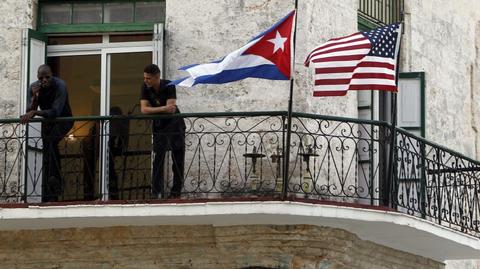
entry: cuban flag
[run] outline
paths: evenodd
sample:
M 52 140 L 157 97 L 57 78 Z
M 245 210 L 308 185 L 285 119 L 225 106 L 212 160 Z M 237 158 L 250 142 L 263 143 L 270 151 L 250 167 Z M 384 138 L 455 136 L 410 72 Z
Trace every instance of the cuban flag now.
M 209 63 L 185 66 L 179 69 L 187 71 L 189 76 L 172 82 L 169 84 L 181 86 L 191 87 L 197 84 L 221 84 L 244 79 L 249 77 L 273 80 L 289 80 L 291 76 L 291 63 L 292 47 L 291 40 L 293 23 L 295 14 L 295 9 L 270 28 L 254 38 L 247 44 L 229 54 L 220 60 Z

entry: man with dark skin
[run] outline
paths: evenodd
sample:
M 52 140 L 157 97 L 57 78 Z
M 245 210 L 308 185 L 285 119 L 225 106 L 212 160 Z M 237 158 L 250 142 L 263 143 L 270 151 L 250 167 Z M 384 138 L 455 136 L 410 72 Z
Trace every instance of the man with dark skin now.
M 164 118 L 153 121 L 152 129 L 153 135 L 153 149 L 155 154 L 153 167 L 152 180 L 152 196 L 156 199 L 161 195 L 163 199 L 165 197 L 164 184 L 164 164 L 166 151 L 171 150 L 172 154 L 173 185 L 170 193 L 169 198 L 180 198 L 184 177 L 185 137 L 185 123 L 183 118 Z M 161 79 L 159 67 L 153 64 L 146 66 L 144 70 L 144 82 L 142 86 L 141 93 L 140 107 L 143 114 L 175 114 L 180 112 L 176 104 L 176 90 L 174 85 L 168 85 L 170 81 Z
M 28 102 L 26 114 L 21 116 L 21 123 L 24 124 L 30 121 L 33 117 L 38 116 L 48 119 L 52 119 L 58 117 L 71 117 L 72 115 L 65 83 L 64 81 L 52 75 L 51 68 L 47 65 L 41 65 L 38 69 L 37 75 L 38 81 L 33 82 L 29 87 L 27 93 L 27 100 Z M 63 184 L 60 173 L 60 155 L 58 146 L 61 141 L 73 126 L 73 121 L 64 121 L 54 122 L 42 121 L 41 126 L 41 135 L 43 147 L 42 152 L 42 202 L 58 201 L 58 198 L 62 191 Z

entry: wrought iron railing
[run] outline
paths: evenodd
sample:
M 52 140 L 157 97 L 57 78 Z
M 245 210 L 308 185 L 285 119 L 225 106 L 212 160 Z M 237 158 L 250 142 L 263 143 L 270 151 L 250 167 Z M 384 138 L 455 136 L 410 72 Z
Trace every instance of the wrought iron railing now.
M 397 147 L 395 153 L 395 179 L 392 198 L 393 206 L 399 211 L 418 216 L 457 230 L 477 236 L 480 235 L 479 223 L 480 215 L 480 162 L 474 160 L 455 152 L 416 136 L 400 128 L 397 132 Z
M 478 203 L 480 163 L 399 129 L 395 131 L 396 140 L 392 139 L 390 125 L 384 122 L 362 120 L 297 113 L 293 113 L 291 129 L 287 130 L 287 112 L 251 112 L 243 113 L 180 114 L 173 116 L 130 116 L 67 118 L 50 121 L 36 120 L 26 125 L 19 124 L 18 120 L 0 120 L 0 203 L 25 203 L 84 201 L 168 199 L 173 193 L 175 163 L 172 163 L 172 151 L 168 151 L 163 167 L 153 161 L 159 150 L 151 145 L 169 139 L 179 140 L 185 149 L 184 162 L 181 174 L 181 190 L 177 199 L 191 200 L 200 199 L 258 199 L 318 201 L 388 207 L 407 214 L 414 215 L 469 234 L 478 235 L 479 201 Z M 52 138 L 41 132 L 42 124 L 60 125 L 73 120 L 74 126 L 69 133 L 57 139 L 58 145 L 48 146 Z M 152 122 L 169 118 L 183 118 L 186 126 L 185 132 L 168 128 L 160 134 L 170 134 L 161 138 L 152 127 Z M 162 188 L 152 183 L 152 173 L 164 171 Z M 288 175 L 285 174 L 285 152 L 289 150 Z M 288 131 L 292 134 L 290 144 L 285 143 Z M 389 151 L 394 140 L 394 151 Z M 56 170 L 52 163 L 58 165 Z
M 402 19 L 404 8 L 404 0 L 359 0 L 358 14 L 362 17 L 371 22 L 380 25 L 384 25 L 402 21 Z

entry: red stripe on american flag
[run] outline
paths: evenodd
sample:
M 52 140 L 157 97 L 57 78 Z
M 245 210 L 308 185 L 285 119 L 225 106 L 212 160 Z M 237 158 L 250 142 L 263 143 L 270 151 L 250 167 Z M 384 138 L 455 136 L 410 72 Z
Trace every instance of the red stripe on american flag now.
M 335 73 L 350 73 L 354 71 L 356 67 L 332 67 L 330 68 L 316 68 L 315 71 L 316 74 L 320 74 Z
M 319 55 L 321 55 L 334 52 L 346 51 L 360 49 L 370 49 L 372 45 L 368 44 L 359 44 L 361 45 L 356 45 L 344 47 L 336 48 L 329 50 L 316 53 L 312 54 L 309 58 L 313 58 Z
M 349 90 L 383 90 L 396 92 L 397 91 L 397 87 L 396 86 L 386 85 L 374 85 L 370 84 L 368 85 L 351 85 L 349 86 Z
M 370 67 L 387 68 L 393 70 L 395 68 L 393 64 L 378 62 L 365 61 L 360 63 L 356 66 L 361 67 Z
M 356 42 L 367 40 L 364 36 L 358 33 L 345 37 L 333 39 L 330 39 L 328 42 L 344 39 L 346 39 L 352 36 L 357 35 L 359 36 L 359 38 L 351 40 L 349 40 L 341 42 L 335 42 L 328 44 L 320 46 L 311 51 L 307 57 L 307 58 L 304 63 L 304 65 L 308 67 L 312 57 L 314 56 L 312 55 L 320 50 L 334 46 L 342 45 L 351 43 Z
M 314 59 L 311 61 L 315 63 L 319 62 L 323 62 L 338 61 L 349 61 L 360 60 L 366 56 L 362 54 L 363 55 L 355 55 L 339 56 L 335 56 L 323 58 L 318 59 Z
M 367 40 L 365 37 L 361 36 L 359 36 L 359 38 L 351 40 L 340 42 L 335 42 L 320 46 L 321 47 L 315 48 L 311 53 L 310 51 L 310 55 L 320 50 L 335 46 L 343 45 L 352 43 L 362 41 Z M 331 41 L 330 39 L 329 43 Z
M 382 73 L 354 73 L 352 78 L 357 79 L 382 79 L 395 80 L 395 76 L 393 75 Z
M 314 97 L 327 96 L 345 96 L 347 92 L 348 91 L 314 91 L 313 94 Z
M 315 80 L 315 85 L 343 85 L 348 84 L 350 83 L 350 79 L 322 79 L 320 80 Z

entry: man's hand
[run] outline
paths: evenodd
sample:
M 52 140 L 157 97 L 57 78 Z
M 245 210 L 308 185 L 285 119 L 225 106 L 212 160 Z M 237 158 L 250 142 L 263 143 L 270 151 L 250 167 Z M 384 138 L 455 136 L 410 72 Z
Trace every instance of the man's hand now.
M 32 118 L 36 115 L 36 111 L 30 111 L 20 117 L 20 120 L 21 124 L 25 124 L 30 121 L 31 117 Z
M 38 98 L 39 92 L 41 87 L 40 86 L 40 85 L 35 84 L 34 86 L 33 84 L 31 91 L 32 89 L 32 100 L 37 100 Z
M 165 113 L 171 113 L 171 114 L 175 113 L 176 109 L 176 106 L 174 105 L 166 105 L 165 108 Z

